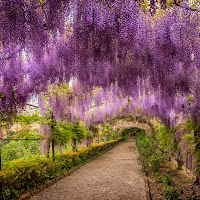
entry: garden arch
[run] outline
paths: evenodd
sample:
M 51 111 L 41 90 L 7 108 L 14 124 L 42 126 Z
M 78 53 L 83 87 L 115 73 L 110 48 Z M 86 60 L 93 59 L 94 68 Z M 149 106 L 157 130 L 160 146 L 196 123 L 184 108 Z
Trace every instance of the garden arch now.
M 135 127 L 145 130 L 146 134 L 149 136 L 153 135 L 153 131 L 151 126 L 146 123 L 139 122 L 137 121 L 133 121 L 119 120 L 119 122 L 118 120 L 114 126 L 114 128 L 115 132 L 118 129 L 122 130 L 120 129 Z

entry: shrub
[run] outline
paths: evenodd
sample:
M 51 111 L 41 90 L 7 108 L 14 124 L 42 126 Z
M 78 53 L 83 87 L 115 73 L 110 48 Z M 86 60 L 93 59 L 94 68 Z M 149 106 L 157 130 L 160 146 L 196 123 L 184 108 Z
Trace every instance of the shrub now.
M 10 143 L 5 145 L 3 145 L 2 152 L 2 159 L 3 161 L 7 161 L 17 159 L 20 157 L 19 152 L 19 143 L 16 141 L 10 141 Z
M 143 130 L 141 131 L 136 133 L 136 145 L 138 149 L 139 155 L 139 160 L 146 172 L 150 170 L 153 170 L 154 172 L 159 171 L 159 170 L 163 163 L 167 161 L 168 156 L 166 152 L 161 149 L 160 146 L 158 138 L 157 139 L 156 135 L 151 137 L 145 136 L 145 132 Z
M 169 186 L 171 185 L 172 181 L 172 177 L 167 174 L 163 176 L 161 176 L 159 177 L 158 182 L 163 183 L 164 187 Z
M 12 199 L 19 195 L 28 191 L 32 188 L 36 187 L 37 185 L 45 183 L 47 181 L 59 176 L 69 170 L 103 151 L 113 145 L 124 139 L 125 138 L 120 138 L 120 139 L 108 142 L 104 144 L 97 144 L 87 148 L 81 150 L 77 152 L 67 152 L 63 153 L 63 156 L 57 155 L 56 154 L 55 161 L 56 162 L 52 162 L 51 158 L 37 157 L 31 157 L 19 160 L 10 161 L 6 169 L 0 171 L 0 181 L 2 189 L 0 192 L 0 199 L 6 200 L 8 199 Z
M 149 159 L 150 167 L 151 165 L 152 170 L 156 172 L 157 171 L 159 171 L 162 161 L 160 159 L 157 155 L 152 155 Z
M 196 194 L 194 187 L 192 187 L 192 194 L 191 195 L 186 197 L 187 199 L 188 200 L 200 200 L 200 199 Z
M 183 194 L 183 189 L 181 188 L 176 189 L 173 187 L 167 187 L 164 189 L 165 195 L 165 199 L 170 200 L 181 200 L 180 195 Z

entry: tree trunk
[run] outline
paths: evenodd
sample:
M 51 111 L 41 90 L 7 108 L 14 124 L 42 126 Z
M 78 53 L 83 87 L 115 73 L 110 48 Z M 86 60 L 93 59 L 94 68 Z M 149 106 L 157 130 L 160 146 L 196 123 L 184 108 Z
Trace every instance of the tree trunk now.
M 172 157 L 172 155 L 171 144 L 169 147 L 169 161 L 171 161 Z
M 200 133 L 199 135 L 200 131 L 199 129 L 194 132 L 195 146 L 195 153 L 199 152 L 200 150 L 200 142 L 198 142 L 200 137 Z M 199 173 L 196 177 L 196 181 L 195 181 L 199 186 L 200 184 L 200 175 Z M 198 161 L 197 165 L 197 169 L 200 168 L 200 164 Z M 199 159 L 198 157 L 197 159 Z
M 78 149 L 78 143 L 76 139 L 73 139 L 72 141 L 72 145 L 73 151 L 77 151 Z
M 63 150 L 61 143 L 59 146 L 59 151 L 61 156 L 63 156 L 62 152 L 62 148 Z
M 1 170 L 1 146 L 2 140 L 0 140 L 0 172 Z
M 92 142 L 92 139 L 91 138 L 87 138 L 87 147 L 90 147 Z
M 52 142 L 52 159 L 54 163 L 55 160 L 55 142 L 53 137 Z
M 19 144 L 19 154 L 21 157 L 22 153 L 22 147 L 20 139 L 18 142 Z
M 3 133 L 1 129 L 1 126 L 0 129 L 0 138 L 1 138 L 0 141 L 0 172 L 2 168 L 1 169 L 2 164 L 1 155 L 1 148 L 2 140 L 1 139 L 3 139 Z M 1 182 L 0 185 L 1 186 Z M 0 188 L 1 190 L 1 187 Z
M 50 148 L 50 141 L 48 141 L 47 152 L 47 153 L 46 157 L 49 158 Z
M 76 140 L 76 151 L 78 151 L 78 140 Z
M 55 136 L 55 130 L 56 122 L 54 117 L 53 112 L 50 112 L 52 122 L 51 120 L 51 124 L 50 128 L 51 126 L 51 131 L 53 135 L 52 138 L 52 159 L 54 163 L 55 160 L 55 141 L 54 136 L 55 138 L 54 134 Z

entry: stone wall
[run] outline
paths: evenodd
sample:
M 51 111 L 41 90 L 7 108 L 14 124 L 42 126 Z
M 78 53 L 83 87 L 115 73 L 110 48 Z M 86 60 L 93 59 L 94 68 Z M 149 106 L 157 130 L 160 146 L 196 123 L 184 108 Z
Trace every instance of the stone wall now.
M 142 123 L 135 121 L 129 121 L 119 120 L 119 122 L 118 120 L 114 126 L 114 130 L 127 128 L 132 127 L 136 127 L 142 129 L 144 129 L 146 133 L 148 136 L 153 134 L 152 131 L 151 127 L 147 124 L 146 123 Z

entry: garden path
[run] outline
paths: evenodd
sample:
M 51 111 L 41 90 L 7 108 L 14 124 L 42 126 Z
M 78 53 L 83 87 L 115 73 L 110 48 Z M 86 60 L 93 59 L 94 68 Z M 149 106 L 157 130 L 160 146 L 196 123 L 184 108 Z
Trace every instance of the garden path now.
M 118 145 L 97 158 L 91 161 L 75 171 L 71 175 L 64 178 L 35 196 L 30 199 L 33 200 L 146 200 L 145 183 L 143 174 L 140 165 L 138 165 L 136 147 L 134 138 L 129 138 L 124 142 L 123 142 Z

